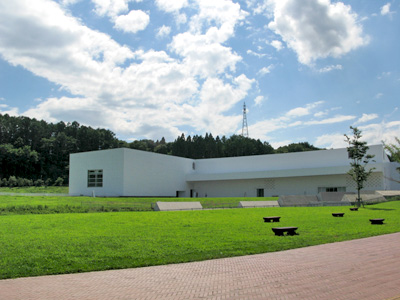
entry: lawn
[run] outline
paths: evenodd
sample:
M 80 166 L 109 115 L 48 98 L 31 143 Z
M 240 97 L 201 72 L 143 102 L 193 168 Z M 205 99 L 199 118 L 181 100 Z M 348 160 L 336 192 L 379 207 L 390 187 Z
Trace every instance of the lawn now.
M 0 195 L 0 215 L 9 214 L 23 214 L 38 213 L 42 214 L 49 213 L 71 212 L 122 211 L 152 211 L 152 205 L 159 201 L 200 201 L 204 208 L 231 208 L 238 207 L 240 201 L 276 201 L 279 197 L 274 197 L 254 198 L 250 197 L 242 198 L 143 198 L 131 197 L 107 198 L 99 197 L 95 198 L 91 197 L 51 196 Z
M 0 193 L 31 193 L 58 194 L 68 194 L 69 190 L 69 186 L 45 186 L 37 187 L 33 186 L 31 187 L 11 187 L 13 188 L 7 187 L 0 187 Z
M 348 207 L 302 207 L 234 209 L 194 211 L 162 212 L 129 212 L 56 214 L 38 215 L 0 215 L 0 279 L 19 277 L 137 267 L 193 261 L 217 258 L 269 252 L 378 235 L 400 231 L 400 200 L 368 206 L 352 213 Z M 277 226 L 298 226 L 299 235 L 279 237 L 274 235 L 270 227 Z M 275 214 L 281 217 L 281 223 L 264 223 L 262 217 Z M 370 225 L 369 218 L 385 218 L 385 225 Z M 345 216 L 341 218 L 333 218 L 331 212 L 345 212 Z

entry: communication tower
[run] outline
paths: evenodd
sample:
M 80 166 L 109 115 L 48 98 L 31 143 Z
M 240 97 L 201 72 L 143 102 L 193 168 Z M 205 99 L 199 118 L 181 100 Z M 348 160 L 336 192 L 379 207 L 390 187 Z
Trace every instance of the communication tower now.
M 249 137 L 248 128 L 247 120 L 246 109 L 246 105 L 244 101 L 243 108 L 243 115 L 242 132 L 242 136 L 247 137 Z

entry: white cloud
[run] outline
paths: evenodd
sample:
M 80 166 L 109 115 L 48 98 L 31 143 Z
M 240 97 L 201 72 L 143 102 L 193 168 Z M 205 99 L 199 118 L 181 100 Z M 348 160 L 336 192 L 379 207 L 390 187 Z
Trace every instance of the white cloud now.
M 110 17 L 114 17 L 129 10 L 128 3 L 131 0 L 91 0 L 95 5 L 95 13 L 99 15 L 100 16 L 104 16 L 106 15 Z
M 304 116 L 310 114 L 310 112 L 308 108 L 304 107 L 300 107 L 292 109 L 290 111 L 286 113 L 286 116 L 291 117 L 299 117 Z
M 331 3 L 330 0 L 306 0 L 302 1 L 292 0 L 270 0 L 270 2 L 274 16 L 274 20 L 269 23 L 268 27 L 281 37 L 286 44 L 297 53 L 298 59 L 302 64 L 310 65 L 316 60 L 320 58 L 325 58 L 329 56 L 338 57 L 343 55 L 368 43 L 368 38 L 363 35 L 362 28 L 358 21 L 358 17 L 355 13 L 351 11 L 351 7 L 340 2 Z
M 312 113 L 312 111 L 324 103 L 324 101 L 316 101 L 308 104 L 303 107 L 298 107 L 290 110 L 281 116 L 279 117 L 261 121 L 255 123 L 249 126 L 249 133 L 250 131 L 253 138 L 258 138 L 262 140 L 267 140 L 272 142 L 271 133 L 279 130 L 294 127 L 315 125 L 310 122 L 304 122 L 299 120 L 295 120 L 296 118 L 300 118 L 308 115 Z
M 291 118 L 295 117 L 299 117 L 311 114 L 311 111 L 325 102 L 323 101 L 319 101 L 312 103 L 308 104 L 304 107 L 299 107 L 292 109 L 285 114 L 286 117 L 290 117 Z
M 395 137 L 399 137 L 400 127 L 400 121 L 387 122 L 389 123 L 383 122 L 381 123 L 371 124 L 364 126 L 358 126 L 357 128 L 361 130 L 362 134 L 362 140 L 367 142 L 369 146 L 370 145 L 382 144 L 382 140 L 387 143 L 395 143 Z M 344 134 L 336 133 L 323 135 L 318 137 L 314 145 L 318 147 L 335 148 L 343 148 L 348 146 L 344 138 Z
M 355 124 L 365 123 L 375 119 L 379 117 L 378 116 L 377 114 L 367 114 L 363 113 L 361 118 L 358 119 Z
M 184 7 L 186 7 L 188 4 L 187 0 L 172 0 L 174 1 L 168 0 L 156 0 L 155 2 L 158 8 L 166 12 L 174 12 L 178 11 Z
M 247 12 L 243 11 L 238 3 L 234 3 L 230 1 L 220 0 L 196 0 L 196 3 L 199 9 L 199 13 L 191 17 L 190 24 L 191 32 L 198 34 L 202 33 L 203 27 L 209 28 L 208 31 L 214 35 L 214 39 L 222 43 L 224 42 L 234 34 L 234 28 L 238 23 L 240 21 L 245 19 L 248 14 Z M 215 22 L 216 26 L 210 27 Z
M 273 67 L 273 65 L 269 65 L 268 67 L 264 67 L 260 69 L 257 73 L 257 74 L 262 76 L 266 74 L 270 73 Z
M 256 106 L 261 106 L 262 102 L 263 103 L 265 99 L 265 97 L 260 95 L 261 96 L 257 96 L 254 101 Z
M 281 41 L 277 40 L 273 40 L 270 44 L 272 46 L 278 51 L 281 51 L 279 50 L 283 49 L 283 45 Z
M 79 2 L 83 0 L 62 0 L 61 3 L 66 6 L 74 4 Z
M 343 134 L 337 133 L 333 133 L 335 134 L 327 134 L 317 137 L 317 138 L 314 144 L 316 147 L 332 149 L 343 148 L 347 147 L 348 145 L 345 140 L 344 133 Z
M 150 19 L 149 15 L 148 15 L 144 12 L 140 10 L 132 10 L 126 15 L 122 15 L 115 18 L 115 25 L 114 27 L 123 31 L 126 32 L 136 33 L 137 32 L 145 29 L 149 23 Z
M 383 97 L 385 95 L 382 93 L 377 93 L 375 96 L 376 99 L 379 99 Z
M 169 35 L 171 31 L 171 27 L 163 25 L 164 26 L 159 27 L 156 36 L 157 34 L 157 37 L 161 38 Z
M 310 121 L 303 123 L 306 125 L 313 125 L 330 124 L 339 123 L 341 122 L 353 120 L 357 117 L 356 116 L 348 115 L 336 115 L 336 116 L 329 118 L 324 119 L 322 120 L 318 120 Z
M 175 21 L 178 26 L 182 24 L 188 23 L 187 22 L 187 18 L 186 14 L 182 13 L 178 14 L 175 17 Z
M 214 76 L 224 72 L 228 69 L 234 73 L 236 65 L 242 58 L 231 50 L 232 49 L 223 45 L 229 38 L 233 36 L 236 24 L 247 16 L 247 13 L 240 9 L 239 3 L 234 3 L 227 1 L 203 1 L 197 0 L 197 4 L 199 12 L 191 17 L 190 24 L 190 31 L 179 34 L 173 37 L 171 44 L 169 45 L 170 49 L 182 57 L 185 65 L 191 70 L 192 74 L 202 77 Z M 204 27 L 208 29 L 203 32 Z
M 0 104 L 0 114 L 4 115 L 7 114 L 11 116 L 19 116 L 19 112 L 18 108 L 14 107 L 10 107 L 9 105 L 5 104 Z M 6 100 L 4 98 L 0 98 L 1 102 L 2 101 Z
M 362 126 L 357 127 L 362 131 L 363 140 L 367 141 L 369 145 L 377 144 L 381 144 L 382 141 L 385 141 L 387 143 L 395 143 L 395 137 L 399 137 L 400 127 L 400 121 L 393 121 L 391 122 L 384 122 Z
M 387 15 L 391 13 L 390 9 L 391 5 L 391 3 L 388 3 L 386 4 L 381 7 L 381 12 L 380 10 L 381 15 Z
M 324 116 L 328 114 L 328 112 L 326 111 L 322 111 L 315 113 L 314 116 L 319 118 Z
M 334 70 L 342 70 L 342 65 L 338 64 L 339 65 L 333 65 L 327 66 L 318 70 L 318 72 L 322 73 L 326 73 Z
M 214 38 L 212 33 L 204 35 L 197 35 L 186 32 L 174 36 L 172 43 L 170 45 L 171 49 L 184 58 L 184 63 L 190 68 L 193 75 L 198 75 L 202 77 L 215 76 L 213 75 L 223 73 L 227 69 L 234 71 L 236 63 L 241 60 L 241 57 L 231 51 L 233 50 L 222 45 Z
M 259 58 L 261 58 L 267 55 L 265 54 L 257 53 L 249 49 L 249 50 L 246 51 L 247 54 L 258 57 Z

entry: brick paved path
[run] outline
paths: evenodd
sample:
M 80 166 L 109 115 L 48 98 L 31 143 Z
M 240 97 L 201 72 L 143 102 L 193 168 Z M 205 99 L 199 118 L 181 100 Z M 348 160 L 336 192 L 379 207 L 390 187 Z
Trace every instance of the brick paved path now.
M 8 280 L 0 280 L 0 299 L 38 299 L 42 300 L 49 299 L 61 300 L 66 299 L 175 299 L 337 299 L 377 300 L 388 299 L 400 299 L 400 233 L 381 236 L 272 253 L 181 264 L 132 269 L 64 275 L 23 278 Z

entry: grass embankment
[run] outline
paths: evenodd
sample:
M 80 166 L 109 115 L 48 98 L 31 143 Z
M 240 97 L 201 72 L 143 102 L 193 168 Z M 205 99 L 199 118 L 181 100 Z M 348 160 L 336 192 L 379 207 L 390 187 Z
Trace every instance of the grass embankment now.
M 99 212 L 120 211 L 152 211 L 152 205 L 158 201 L 200 201 L 204 208 L 231 208 L 238 207 L 240 201 L 274 201 L 278 200 L 278 197 L 253 198 L 249 197 L 243 198 L 135 198 L 105 198 L 57 196 L 34 196 L 4 195 L 0 197 L 0 215 L 11 214 L 34 214 L 69 213 Z
M 12 278 L 19 277 L 136 267 L 184 262 L 276 251 L 384 234 L 400 231 L 400 201 L 394 201 L 361 208 L 356 212 L 351 212 L 348 207 L 324 207 L 268 208 L 168 212 L 129 212 L 85 214 L 13 215 L 0 216 L 0 278 Z M 274 235 L 271 228 L 276 226 L 298 226 L 299 235 L 279 237 Z M 264 223 L 262 217 L 271 215 L 281 216 L 281 223 Z M 385 218 L 385 225 L 370 225 L 369 218 Z M 341 218 L 333 218 L 331 212 L 345 212 L 345 216 Z
M 0 193 L 32 193 L 37 194 L 35 193 L 54 194 L 68 194 L 69 190 L 69 186 L 45 186 L 37 187 L 33 186 L 31 187 L 11 187 L 13 188 L 7 187 L 0 187 Z

